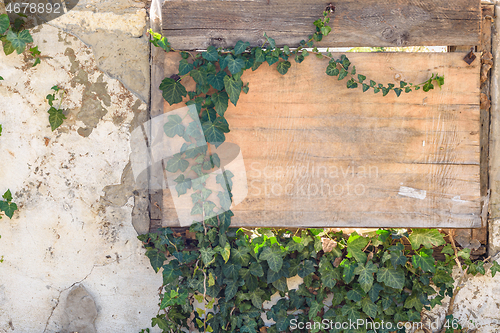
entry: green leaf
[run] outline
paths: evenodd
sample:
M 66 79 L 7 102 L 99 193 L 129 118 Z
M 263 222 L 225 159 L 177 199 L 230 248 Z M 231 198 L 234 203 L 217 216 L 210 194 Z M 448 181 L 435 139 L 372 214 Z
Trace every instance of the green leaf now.
M 214 107 L 216 111 L 220 116 L 224 116 L 225 113 L 228 107 L 229 98 L 227 92 L 223 91 L 218 94 L 216 93 L 211 95 L 212 102 L 214 103 Z
M 385 284 L 386 286 L 400 290 L 404 287 L 405 275 L 402 269 L 387 268 L 383 267 L 384 268 L 380 268 L 377 274 L 377 281 Z
M 244 285 L 244 281 L 238 280 L 229 279 L 225 279 L 224 282 L 226 285 L 225 289 L 224 287 L 225 295 L 225 300 L 228 301 L 232 299 L 236 294 L 240 286 Z
M 366 294 L 360 287 L 361 286 L 356 285 L 356 287 L 352 289 L 346 294 L 346 298 L 355 302 L 359 302 Z
M 195 69 L 191 70 L 189 74 L 193 79 L 195 82 L 201 85 L 205 85 L 208 84 L 207 81 L 207 74 L 204 68 L 199 68 L 201 69 Z
M 331 27 L 329 26 L 324 26 L 320 28 L 320 32 L 324 35 L 327 36 L 331 31 Z
M 37 57 L 34 62 L 32 66 L 33 67 L 34 67 L 39 64 L 41 63 L 41 61 L 39 57 Z
M 56 109 L 55 107 L 51 107 L 48 111 L 49 115 L 49 122 L 51 126 L 51 130 L 53 131 L 63 124 L 63 120 L 67 118 L 66 117 L 63 113 L 63 109 Z
M 240 264 L 240 265 L 247 266 L 250 260 L 249 249 L 245 247 L 240 247 L 236 248 L 232 248 L 231 250 L 231 254 L 232 260 L 233 261 Z
M 272 49 L 276 47 L 276 44 L 274 39 L 269 37 L 268 37 L 266 33 L 264 33 L 264 36 L 269 44 L 269 45 Z
M 219 59 L 219 55 L 216 48 L 213 46 L 211 45 L 207 47 L 207 51 L 203 52 L 202 51 L 202 56 L 205 60 L 212 61 L 216 61 Z
M 214 257 L 216 253 L 213 249 L 208 247 L 209 248 L 201 248 L 199 249 L 202 261 L 203 261 L 206 266 L 213 262 L 215 259 Z
M 169 78 L 165 78 L 160 85 L 159 88 L 162 92 L 163 98 L 171 105 L 182 102 L 182 98 L 186 96 L 187 92 L 184 86 L 179 82 L 173 79 Z
M 436 246 L 444 245 L 446 243 L 442 234 L 436 229 L 413 229 L 413 231 L 409 238 L 413 250 L 419 249 L 422 244 L 425 248 L 430 249 Z
M 180 124 L 182 123 L 182 119 L 180 116 L 176 115 L 169 115 L 168 118 L 168 122 L 164 124 L 164 131 L 167 136 L 171 138 L 172 138 L 177 135 L 181 137 L 184 135 L 185 129 L 184 125 Z
M 364 83 L 363 82 L 362 87 L 363 92 L 366 92 L 370 87 L 370 86 Z
M 173 173 L 179 170 L 183 172 L 186 170 L 189 165 L 188 161 L 182 158 L 182 154 L 181 153 L 177 153 L 172 157 L 168 160 L 166 168 L 166 170 Z
M 236 59 L 230 54 L 226 55 L 227 66 L 229 70 L 233 75 L 242 71 L 245 66 L 245 62 L 242 58 L 238 57 Z
M 259 263 L 255 262 L 251 264 L 249 268 L 250 274 L 251 274 L 258 277 L 262 277 L 264 274 L 264 272 L 261 265 Z
M 402 92 L 402 89 L 398 88 L 394 88 L 394 91 L 396 94 L 398 98 L 401 94 Z
M 378 270 L 377 266 L 376 266 L 371 262 L 373 261 L 368 261 L 368 262 L 365 267 L 364 265 L 360 263 L 356 268 L 354 272 L 357 275 L 359 275 L 358 280 L 362 289 L 366 292 L 368 292 L 372 287 L 374 280 L 373 274 L 377 272 Z
M 295 58 L 295 62 L 299 63 L 303 62 L 305 58 L 304 57 L 302 54 L 296 54 Z
M 375 305 L 373 301 L 367 296 L 362 299 L 360 304 L 364 313 L 373 318 L 375 318 L 377 317 L 378 309 L 377 305 Z
M 190 178 L 185 179 L 184 176 L 185 175 L 180 175 L 174 180 L 178 183 L 177 184 L 175 187 L 176 190 L 179 196 L 184 194 L 188 191 L 186 190 L 191 188 L 191 183 L 192 183 Z
M 9 28 L 10 24 L 9 18 L 7 14 L 1 14 L 0 17 L 0 34 L 4 34 Z
M 343 68 L 341 68 L 340 71 L 339 75 L 338 80 L 341 80 L 345 78 L 348 74 L 348 72 Z
M 346 305 L 342 306 L 341 311 L 342 315 L 345 316 L 353 322 L 360 318 L 360 314 L 355 304 L 351 302 L 348 302 Z
M 313 300 L 309 309 L 308 314 L 310 320 L 312 319 L 323 309 L 324 305 L 322 302 L 318 302 L 315 300 Z
M 366 78 L 366 76 L 359 74 L 358 75 L 358 79 L 360 83 L 364 83 L 363 82 Z
M 367 255 L 363 252 L 364 248 L 366 247 L 368 243 L 368 239 L 359 235 L 355 233 L 351 234 L 347 242 L 348 257 L 354 257 L 358 263 L 366 263 L 367 259 Z
M 357 267 L 357 264 L 347 263 L 343 268 L 343 270 L 342 274 L 344 282 L 348 284 L 349 283 L 353 280 L 355 276 L 354 272 L 356 267 Z
M 207 78 L 207 82 L 214 88 L 220 91 L 224 88 L 224 79 L 227 75 L 225 71 L 220 71 L 215 74 L 211 73 L 208 73 Z
M 347 84 L 347 88 L 351 88 L 352 89 L 357 88 L 358 84 L 355 82 L 353 78 L 351 78 L 351 79 L 347 81 L 346 86 Z
M 11 42 L 13 47 L 17 52 L 19 54 L 23 52 L 26 47 L 27 42 L 28 43 L 32 43 L 33 41 L 31 34 L 30 34 L 29 30 L 23 30 L 22 32 L 18 33 L 13 32 L 12 30 L 8 30 L 7 35 L 7 40 Z
M 436 269 L 435 264 L 435 260 L 432 255 L 432 250 L 428 249 L 424 249 L 419 252 L 419 253 L 412 256 L 412 260 L 414 268 L 418 268 L 420 267 L 424 272 L 428 272 L 435 273 Z
M 330 76 L 337 76 L 339 74 L 339 70 L 337 68 L 337 64 L 334 62 L 328 65 L 326 69 L 326 74 Z
M 217 147 L 222 143 L 225 141 L 225 137 L 224 132 L 219 129 L 212 121 L 207 121 L 202 124 L 202 128 L 204 132 L 205 136 L 207 142 L 214 144 Z
M 225 76 L 223 80 L 224 80 L 224 85 L 227 93 L 231 102 L 236 106 L 236 104 L 239 98 L 243 84 L 243 83 L 239 77 L 237 80 L 233 77 Z
M 14 213 L 18 208 L 16 204 L 14 203 L 4 201 L 0 201 L 0 211 L 3 211 L 7 217 L 8 216 L 11 219 Z
M 5 55 L 8 55 L 14 52 L 15 50 L 15 49 L 11 42 L 6 39 L 6 37 L 1 39 L 3 44 L 3 47 Z M 2 37 L 1 35 L 0 38 Z
M 266 260 L 271 270 L 278 272 L 281 268 L 283 264 L 283 260 L 281 251 L 278 245 L 274 243 L 272 247 L 266 247 L 262 252 L 259 257 L 260 260 Z
M 385 87 L 381 87 L 381 89 L 384 97 L 385 96 L 386 96 L 390 90 L 390 89 Z
M 280 74 L 285 75 L 288 71 L 291 66 L 291 63 L 288 61 L 280 61 L 277 66 L 277 70 Z
M 500 271 L 500 266 L 497 261 L 494 261 L 493 260 L 492 265 L 490 269 L 490 270 L 493 278 L 496 274 L 496 273 Z
M 299 277 L 303 278 L 316 271 L 315 266 L 313 261 L 309 260 L 305 260 L 299 264 L 299 268 L 298 273 Z
M 3 197 L 7 202 L 11 202 L 12 200 L 12 195 L 10 190 L 9 189 L 2 195 L 2 199 Z
M 434 88 L 434 86 L 431 82 L 430 80 L 423 85 L 423 90 L 424 92 L 428 92 L 430 90 Z
M 161 252 L 156 249 L 151 249 L 146 252 L 146 256 L 150 259 L 151 264 L 156 273 L 157 272 L 158 272 L 161 267 L 162 267 L 164 262 L 166 259 L 165 255 Z
M 259 309 L 261 309 L 263 304 L 262 298 L 261 297 L 264 293 L 262 289 L 257 288 L 257 289 L 253 291 L 248 293 L 249 296 L 253 306 Z
M 237 55 L 241 54 L 241 53 L 245 52 L 245 51 L 250 45 L 250 43 L 248 42 L 242 42 L 241 40 L 237 42 L 234 48 L 234 54 Z
M 174 281 L 180 276 L 182 276 L 182 273 L 177 264 L 175 264 L 173 260 L 166 265 L 163 266 L 163 284 L 166 285 Z
M 391 252 L 390 257 L 391 262 L 394 268 L 397 268 L 397 266 L 403 266 L 406 264 L 407 260 L 406 256 L 401 253 L 403 252 L 399 251 L 393 251 L 395 252 Z
M 408 309 L 414 308 L 419 312 L 421 312 L 423 308 L 423 305 L 419 298 L 419 297 L 416 293 L 412 293 L 405 301 L 404 303 L 404 307 Z
M 188 73 L 192 70 L 193 70 L 194 66 L 193 64 L 189 63 L 186 59 L 182 59 L 179 63 L 179 71 L 178 75 L 182 76 Z

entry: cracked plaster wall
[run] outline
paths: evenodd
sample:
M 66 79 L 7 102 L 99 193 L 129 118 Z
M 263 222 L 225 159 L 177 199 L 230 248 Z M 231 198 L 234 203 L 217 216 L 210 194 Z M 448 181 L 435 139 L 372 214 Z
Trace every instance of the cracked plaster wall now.
M 4 128 L 0 141 L 3 160 L 0 166 L 0 192 L 10 188 L 19 207 L 12 220 L 5 218 L 0 221 L 0 255 L 4 255 L 4 262 L 0 264 L 0 332 L 71 332 L 67 304 L 68 295 L 76 285 L 82 285 L 95 302 L 96 311 L 95 326 L 97 332 L 136 332 L 150 325 L 151 319 L 157 312 L 157 290 L 161 283 L 161 275 L 154 273 L 139 241 L 132 221 L 135 199 L 133 178 L 129 173 L 130 132 L 139 124 L 147 120 L 147 104 L 149 88 L 149 48 L 145 34 L 147 21 L 144 2 L 117 0 L 111 1 L 81 1 L 71 14 L 32 30 L 34 42 L 45 57 L 40 65 L 31 68 L 25 56 L 13 54 L 6 56 L 0 51 L 0 72 L 5 80 L 0 82 L 0 122 Z M 68 91 L 63 104 L 67 118 L 58 130 L 51 132 L 48 120 L 46 96 L 55 84 Z

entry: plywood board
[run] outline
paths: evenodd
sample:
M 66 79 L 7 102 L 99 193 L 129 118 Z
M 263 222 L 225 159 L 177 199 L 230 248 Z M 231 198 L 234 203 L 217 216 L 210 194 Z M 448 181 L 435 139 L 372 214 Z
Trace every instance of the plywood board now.
M 385 0 L 346 0 L 339 2 L 332 2 L 336 8 L 331 21 L 332 33 L 317 45 L 326 47 L 379 46 L 455 45 L 479 45 L 480 36 L 481 13 L 479 0 L 421 0 L 417 1 Z M 173 0 L 164 2 L 162 11 L 163 33 L 177 50 L 206 49 L 208 45 L 227 47 L 234 46 L 238 40 L 248 41 L 253 46 L 260 46 L 264 42 L 263 33 L 275 38 L 278 45 L 298 46 L 299 42 L 315 32 L 313 22 L 321 16 L 329 2 L 317 0 L 261 0 L 249 1 L 241 0 L 227 1 Z
M 262 65 L 256 72 L 246 71 L 242 78 L 250 87 L 248 95 L 242 94 L 237 107 L 230 106 L 225 115 L 231 130 L 225 140 L 240 146 L 246 171 L 248 195 L 234 208 L 233 226 L 330 227 L 437 227 L 468 228 L 481 226 L 480 161 L 479 57 L 469 66 L 463 60 L 465 53 L 450 53 L 354 53 L 348 54 L 357 71 L 378 82 L 399 84 L 400 80 L 417 83 L 424 81 L 434 72 L 445 76 L 445 86 L 426 93 L 421 90 L 397 97 L 393 92 L 384 97 L 371 91 L 363 93 L 360 89 L 346 89 L 345 82 L 324 74 L 328 62 L 309 57 L 301 64 L 293 64 L 286 76 L 279 75 L 274 66 Z M 163 225 L 178 226 L 175 207 L 168 189 L 164 192 L 163 211 Z M 169 55 L 165 61 L 165 76 L 176 72 L 177 55 Z M 165 112 L 178 108 L 164 103 Z

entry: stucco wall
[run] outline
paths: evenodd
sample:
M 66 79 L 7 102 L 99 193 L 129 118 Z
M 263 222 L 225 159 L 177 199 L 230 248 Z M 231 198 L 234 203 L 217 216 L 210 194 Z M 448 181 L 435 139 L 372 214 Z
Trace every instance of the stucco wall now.
M 72 332 L 75 328 L 67 296 L 74 286 L 82 285 L 95 302 L 97 332 L 138 332 L 141 328 L 148 327 L 157 311 L 158 290 L 162 276 L 153 272 L 132 224 L 132 213 L 135 200 L 133 179 L 129 176 L 130 132 L 139 124 L 147 120 L 147 104 L 149 88 L 149 47 L 145 34 L 147 22 L 145 4 L 139 1 L 110 1 L 81 1 L 71 14 L 32 30 L 34 42 L 45 57 L 40 65 L 31 68 L 24 57 L 14 54 L 6 56 L 0 51 L 0 74 L 4 79 L 0 84 L 0 123 L 4 126 L 0 142 L 2 158 L 0 165 L 0 192 L 10 188 L 19 207 L 12 220 L 5 218 L 0 221 L 0 255 L 4 255 L 4 262 L 0 264 L 0 332 Z M 67 121 L 53 133 L 48 122 L 48 105 L 45 97 L 56 84 L 68 91 L 62 107 L 67 110 Z
M 96 332 L 136 332 L 150 325 L 150 320 L 156 313 L 161 275 L 153 272 L 136 236 L 138 195 L 130 171 L 130 132 L 139 124 L 147 120 L 147 106 L 149 87 L 149 48 L 144 34 L 148 23 L 144 2 L 125 0 L 103 1 L 82 0 L 70 14 L 32 31 L 35 43 L 45 57 L 39 66 L 31 68 L 22 56 L 0 54 L 0 74 L 5 80 L 0 83 L 0 123 L 4 126 L 0 144 L 2 155 L 0 166 L 0 193 L 10 188 L 19 207 L 12 220 L 3 218 L 0 222 L 0 255 L 4 255 L 4 262 L 0 264 L 0 332 L 71 332 L 76 330 L 72 308 L 77 303 L 95 322 Z M 464 326 L 473 324 L 478 332 L 500 332 L 500 273 L 495 278 L 478 276 L 468 278 L 458 295 L 455 304 L 455 314 Z M 45 97 L 56 84 L 67 90 L 67 96 L 63 103 L 68 118 L 57 131 L 50 131 Z M 490 254 L 494 255 L 500 247 L 499 222 L 493 219 L 490 231 Z M 435 310 L 435 320 L 444 318 L 447 304 Z M 498 91 L 498 69 L 494 68 L 494 90 Z M 498 112 L 498 93 L 494 96 L 492 112 Z M 89 326 L 77 332 L 90 332 L 94 329 Z M 500 43 L 496 34 L 495 44 Z

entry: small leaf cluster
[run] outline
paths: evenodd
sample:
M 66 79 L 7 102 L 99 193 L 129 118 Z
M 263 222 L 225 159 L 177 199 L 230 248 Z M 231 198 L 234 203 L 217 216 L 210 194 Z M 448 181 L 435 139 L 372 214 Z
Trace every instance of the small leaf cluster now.
M 14 213 L 18 208 L 16 204 L 12 202 L 12 196 L 10 190 L 8 190 L 2 195 L 3 200 L 0 200 L 0 212 L 2 212 L 11 219 Z M 1 214 L 0 216 L 0 220 L 2 218 Z
M 27 45 L 33 42 L 33 39 L 28 29 L 23 29 L 25 20 L 17 18 L 11 23 L 8 14 L 0 14 L 0 40 L 2 43 L 4 52 L 7 56 L 15 51 L 20 54 L 25 50 Z M 35 60 L 32 66 L 35 66 L 40 63 L 38 47 L 33 47 L 28 49 Z M 21 12 L 18 16 L 25 17 Z
M 160 312 L 152 323 L 167 332 L 180 332 L 182 328 L 194 327 L 203 332 L 258 332 L 264 325 L 261 314 L 275 321 L 266 332 L 296 332 L 289 327 L 292 319 L 304 322 L 320 322 L 325 319 L 336 322 L 366 320 L 374 322 L 419 322 L 422 309 L 430 309 L 441 302 L 445 296 L 451 296 L 454 290 L 452 270 L 456 257 L 450 245 L 446 245 L 441 252 L 446 254 L 446 261 L 436 261 L 433 256 L 436 247 L 446 244 L 442 235 L 437 229 L 393 230 L 380 229 L 365 235 L 336 233 L 328 233 L 322 229 L 276 230 L 266 228 L 251 230 L 227 228 L 232 213 L 228 212 L 206 222 L 193 224 L 190 229 L 196 236 L 196 241 L 174 236 L 172 229 L 164 228 L 158 232 L 138 236 L 147 249 L 147 254 L 155 271 L 162 271 L 163 281 L 160 297 Z M 289 289 L 286 279 L 298 276 L 304 280 L 296 289 Z M 277 293 L 283 298 L 270 308 L 264 308 L 263 303 Z M 461 250 L 457 257 L 468 258 L 469 250 Z M 491 267 L 493 276 L 498 270 L 498 264 Z M 207 306 L 196 308 L 194 300 Z M 316 328 L 309 332 L 332 332 Z M 355 332 L 373 332 L 365 328 Z M 339 329 L 333 332 L 351 332 Z M 331 305 L 326 302 L 332 296 Z
M 66 117 L 63 113 L 64 111 L 61 107 L 62 101 L 64 97 L 65 91 L 56 85 L 51 88 L 54 92 L 51 94 L 47 94 L 46 98 L 50 107 L 48 111 L 49 115 L 49 122 L 51 126 L 51 130 L 53 131 L 59 127 L 63 122 Z M 59 105 L 57 108 L 54 106 L 54 102 L 59 100 Z

